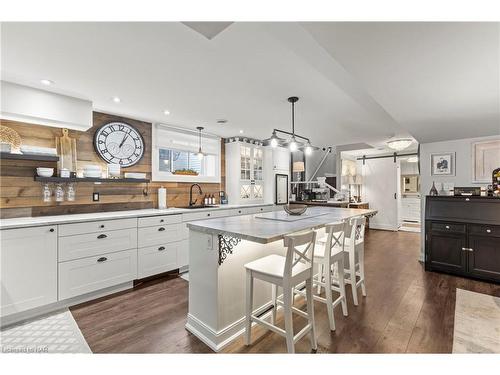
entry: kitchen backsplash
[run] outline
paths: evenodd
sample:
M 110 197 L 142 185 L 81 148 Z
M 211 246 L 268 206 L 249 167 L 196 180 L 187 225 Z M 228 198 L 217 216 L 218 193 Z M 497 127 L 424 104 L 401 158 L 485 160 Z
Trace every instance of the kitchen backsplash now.
M 105 183 L 99 184 L 78 182 L 75 186 L 76 190 L 76 199 L 72 202 L 57 202 L 43 203 L 42 198 L 42 184 L 34 180 L 35 171 L 37 167 L 57 168 L 57 162 L 48 162 L 1 159 L 0 164 L 0 218 L 31 216 L 39 216 L 77 213 L 100 212 L 157 207 L 157 190 L 161 185 L 167 188 L 167 205 L 173 207 L 179 207 L 188 205 L 190 183 L 172 182 L 131 183 Z M 77 165 L 98 164 L 104 167 L 106 163 L 94 152 L 93 139 L 95 131 L 104 124 L 113 121 L 122 121 L 130 124 L 140 131 L 145 143 L 145 153 L 140 162 L 131 167 L 122 169 L 122 173 L 127 172 L 141 172 L 147 174 L 147 178 L 151 178 L 151 123 L 98 112 L 93 112 L 93 127 L 85 132 L 69 130 L 69 136 L 76 139 L 77 157 Z M 4 120 L 0 120 L 1 124 L 10 127 L 20 135 L 23 144 L 44 147 L 55 147 L 55 137 L 62 134 L 62 129 Z M 201 184 L 204 193 L 215 194 L 224 189 L 225 173 L 224 146 L 221 142 L 221 184 Z M 92 192 L 98 192 L 100 196 L 98 203 L 92 200 Z

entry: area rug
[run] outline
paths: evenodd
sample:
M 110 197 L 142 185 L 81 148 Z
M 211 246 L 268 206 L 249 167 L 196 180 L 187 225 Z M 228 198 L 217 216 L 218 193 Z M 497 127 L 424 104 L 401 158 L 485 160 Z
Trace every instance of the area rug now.
M 460 289 L 456 289 L 456 296 L 455 317 L 454 328 L 453 353 L 500 353 L 500 298 L 488 295 Z
M 17 325 L 9 327 L 0 331 L 0 347 L 2 353 L 92 353 L 78 326 L 69 310 L 65 310 L 40 318 Z

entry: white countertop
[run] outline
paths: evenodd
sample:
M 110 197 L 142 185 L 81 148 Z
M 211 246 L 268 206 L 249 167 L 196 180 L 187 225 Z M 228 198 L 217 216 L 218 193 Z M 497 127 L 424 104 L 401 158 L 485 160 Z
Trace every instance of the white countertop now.
M 357 216 L 362 215 L 374 215 L 378 211 L 371 209 L 357 209 L 330 207 L 313 207 L 308 209 L 310 217 L 306 219 L 288 222 L 280 220 L 268 220 L 249 215 L 221 218 L 215 218 L 207 220 L 200 220 L 193 222 L 187 224 L 190 229 L 206 233 L 213 233 L 231 235 L 243 239 L 264 244 L 281 239 L 284 235 L 311 228 L 316 228 L 321 227 L 328 223 L 335 222 Z
M 13 218 L 7 219 L 0 219 L 0 230 L 47 225 L 65 224 L 90 221 L 120 219 L 126 218 L 181 214 L 207 211 L 233 209 L 240 208 L 262 206 L 268 206 L 273 204 L 261 204 L 231 205 L 227 204 L 216 207 L 211 207 L 195 209 L 180 208 L 154 209 L 147 209 L 120 211 L 102 212 L 79 214 L 73 214 L 49 216 Z

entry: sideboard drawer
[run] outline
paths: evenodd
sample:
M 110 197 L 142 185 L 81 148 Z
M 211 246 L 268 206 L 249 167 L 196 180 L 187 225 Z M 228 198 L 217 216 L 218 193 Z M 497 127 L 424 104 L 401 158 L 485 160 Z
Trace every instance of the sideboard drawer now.
M 123 251 L 60 263 L 58 267 L 59 271 L 59 283 L 58 287 L 59 295 L 59 300 L 63 300 L 127 282 L 131 281 L 137 278 L 137 250 L 131 250 Z
M 178 214 L 174 215 L 168 215 L 148 217 L 142 217 L 138 219 L 138 227 L 145 227 L 163 225 L 181 223 L 182 221 L 182 216 L 181 214 Z
M 139 248 L 164 244 L 178 241 L 182 239 L 182 223 L 177 224 L 165 225 L 158 226 L 138 228 L 138 246 Z
M 469 224 L 469 233 L 471 234 L 488 236 L 495 237 L 500 237 L 500 226 L 491 225 Z
M 138 278 L 142 278 L 166 272 L 178 268 L 177 257 L 179 246 L 181 242 L 176 242 L 142 248 L 138 249 Z
M 466 224 L 446 223 L 436 222 L 432 222 L 431 226 L 431 230 L 434 231 L 446 232 L 461 233 L 465 233 L 466 231 Z
M 58 260 L 60 262 L 93 256 L 100 254 L 113 252 L 137 248 L 137 228 L 108 231 L 101 233 L 93 233 L 62 237 L 58 239 L 59 250 L 58 253 Z
M 132 228 L 137 228 L 137 218 L 130 218 L 128 219 L 108 220 L 104 220 L 87 222 L 71 224 L 63 224 L 58 226 L 58 232 L 59 236 L 70 236 L 88 233 L 98 233 L 113 230 Z

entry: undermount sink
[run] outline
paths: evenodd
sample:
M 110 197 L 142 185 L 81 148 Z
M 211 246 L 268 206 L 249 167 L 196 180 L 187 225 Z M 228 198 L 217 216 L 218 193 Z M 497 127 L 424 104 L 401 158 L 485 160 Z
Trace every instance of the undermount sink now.
M 209 208 L 217 208 L 220 206 L 216 205 L 192 205 L 194 206 L 189 206 L 183 207 L 181 208 L 192 209 Z

